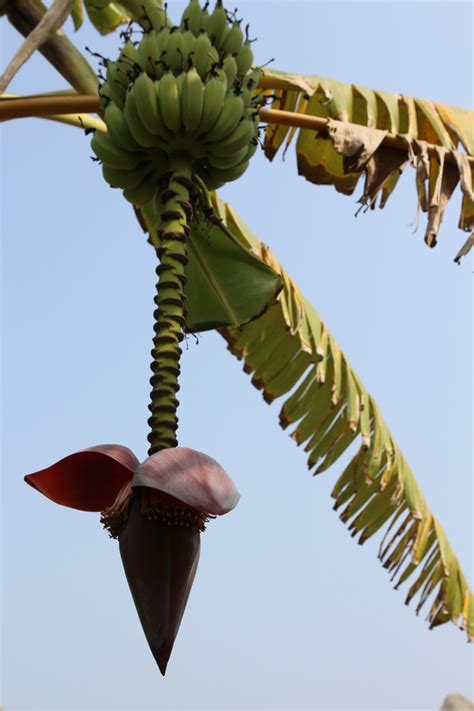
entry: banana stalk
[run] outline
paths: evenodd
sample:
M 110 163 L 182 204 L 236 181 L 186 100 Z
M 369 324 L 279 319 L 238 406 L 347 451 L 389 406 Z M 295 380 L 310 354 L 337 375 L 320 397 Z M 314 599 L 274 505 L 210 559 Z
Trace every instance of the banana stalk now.
M 151 367 L 153 374 L 149 381 L 152 387 L 149 409 L 151 413 L 148 423 L 151 429 L 148 439 L 150 446 L 148 453 L 150 456 L 161 449 L 177 446 L 176 432 L 178 425 L 177 409 L 179 404 L 176 395 L 179 388 L 178 381 L 180 370 L 181 342 L 184 338 L 183 329 L 186 319 L 186 306 L 184 288 L 186 283 L 185 268 L 188 261 L 186 243 L 192 218 L 194 194 L 192 187 L 192 170 L 188 159 L 172 156 L 169 182 L 166 189 L 157 194 L 158 214 L 162 207 L 160 242 L 157 252 L 160 262 L 156 270 L 158 277 L 154 316 L 155 320 Z

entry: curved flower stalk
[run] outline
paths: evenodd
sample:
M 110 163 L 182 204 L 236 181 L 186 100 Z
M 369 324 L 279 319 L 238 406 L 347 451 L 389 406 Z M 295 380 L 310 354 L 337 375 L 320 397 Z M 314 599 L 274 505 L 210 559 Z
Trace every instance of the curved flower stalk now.
M 84 511 L 102 511 L 101 520 L 111 536 L 119 540 L 120 552 L 127 579 L 146 638 L 161 672 L 165 673 L 196 572 L 200 551 L 200 535 L 209 519 L 226 513 L 234 508 L 241 497 L 229 476 L 214 459 L 196 450 L 180 447 L 164 449 L 150 456 L 141 463 L 126 446 L 108 444 L 85 449 L 62 459 L 50 467 L 26 476 L 25 481 L 55 503 Z

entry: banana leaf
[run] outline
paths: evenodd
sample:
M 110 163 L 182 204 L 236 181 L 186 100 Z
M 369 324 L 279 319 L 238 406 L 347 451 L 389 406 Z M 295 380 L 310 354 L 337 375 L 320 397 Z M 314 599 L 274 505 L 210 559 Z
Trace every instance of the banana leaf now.
M 450 621 L 465 629 L 470 640 L 474 637 L 474 598 L 458 561 L 439 523 L 431 511 L 409 465 L 389 430 L 375 401 L 361 382 L 325 324 L 269 250 L 248 229 L 228 204 L 224 204 L 214 195 L 213 206 L 235 238 L 259 256 L 264 263 L 281 276 L 283 287 L 278 296 L 259 317 L 239 327 L 226 327 L 219 330 L 233 355 L 244 361 L 244 369 L 252 378 L 252 385 L 261 390 L 267 404 L 279 397 L 285 397 L 279 416 L 281 428 L 293 427 L 291 437 L 308 452 L 308 467 L 315 474 L 323 473 L 333 465 L 354 442 L 359 441 L 359 448 L 337 480 L 332 493 L 335 509 L 341 509 L 341 518 L 361 544 L 378 532 L 385 529 L 378 557 L 396 581 L 396 589 L 410 578 L 406 604 L 418 595 L 417 612 L 430 598 L 429 623 L 432 628 Z
M 111 0 L 74 0 L 71 12 L 71 17 L 76 31 L 80 28 L 83 22 L 83 9 L 85 8 L 87 14 L 94 27 L 98 30 L 100 34 L 105 35 L 115 31 L 120 25 L 127 24 L 133 20 L 138 20 L 146 11 L 146 7 L 150 0 L 122 0 L 122 2 L 114 2 Z M 160 0 L 152 0 L 152 3 L 155 8 L 161 8 L 163 4 Z
M 188 263 L 186 269 L 187 281 L 185 287 L 187 307 L 187 331 L 198 332 L 226 326 L 238 326 L 247 322 L 261 314 L 275 299 L 282 287 L 281 277 L 269 265 L 264 263 L 250 245 L 255 239 L 248 228 L 242 222 L 241 227 L 243 237 L 236 237 L 223 221 L 209 222 L 203 219 L 195 222 L 188 238 Z M 142 208 L 140 212 L 141 222 L 150 236 L 150 242 L 156 247 L 159 243 L 159 238 L 148 217 L 146 208 Z
M 367 208 L 374 208 L 380 196 L 379 206 L 383 208 L 394 189 L 403 170 L 410 162 L 416 169 L 416 184 L 421 211 L 427 212 L 426 244 L 434 247 L 445 209 L 459 181 L 463 197 L 459 228 L 470 233 L 474 228 L 474 203 L 471 167 L 467 157 L 474 155 L 474 112 L 440 103 L 363 87 L 318 76 L 303 76 L 266 68 L 260 87 L 272 93 L 274 108 L 328 119 L 331 130 L 328 135 L 307 129 L 299 129 L 296 147 L 298 173 L 314 184 L 332 185 L 343 194 L 352 195 L 362 174 L 365 173 L 365 185 L 359 202 Z M 265 155 L 272 161 L 284 143 L 287 150 L 297 131 L 286 126 L 268 125 L 265 134 Z M 387 148 L 381 142 L 387 132 L 404 137 L 406 151 Z M 469 238 L 456 257 L 456 261 L 467 252 L 473 239 Z M 374 129 L 380 131 L 379 140 L 374 142 Z M 428 144 L 435 146 L 436 150 L 428 152 Z M 453 160 L 446 156 L 450 152 Z
M 82 26 L 84 17 L 84 7 L 87 15 L 94 27 L 98 30 L 100 34 L 105 35 L 115 31 L 120 25 L 129 23 L 132 18 L 131 13 L 120 3 L 89 0 L 74 0 L 71 12 L 74 28 L 76 31 Z

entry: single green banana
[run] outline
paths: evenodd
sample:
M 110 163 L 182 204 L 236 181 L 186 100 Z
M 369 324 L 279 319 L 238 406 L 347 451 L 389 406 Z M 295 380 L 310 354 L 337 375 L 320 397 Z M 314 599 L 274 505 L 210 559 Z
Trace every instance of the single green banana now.
M 248 146 L 246 146 L 235 152 L 229 153 L 225 156 L 213 154 L 211 151 L 208 155 L 209 164 L 212 168 L 221 169 L 229 169 L 242 163 L 246 159 L 248 151 Z
M 182 71 L 187 71 L 193 60 L 196 42 L 196 38 L 192 32 L 187 30 L 182 33 L 183 40 Z
M 102 88 L 104 95 L 107 95 L 121 110 L 124 107 L 126 94 L 126 86 L 123 81 L 124 75 L 117 72 L 117 66 L 112 62 L 108 62 L 107 67 L 107 78 Z
M 198 129 L 200 134 L 204 134 L 212 128 L 216 122 L 222 110 L 227 89 L 226 82 L 224 83 L 219 77 L 211 77 L 204 86 L 203 93 L 203 103 L 201 121 Z
M 202 9 L 201 18 L 200 28 L 200 32 L 206 32 L 207 34 L 208 21 L 209 21 L 208 2 L 206 2 L 206 3 Z
M 148 174 L 142 181 L 142 182 L 135 186 L 130 188 L 124 189 L 123 194 L 126 200 L 135 205 L 143 205 L 149 202 L 154 198 L 157 188 L 158 183 L 153 178 L 152 174 Z
M 202 11 L 199 0 L 190 0 L 182 15 L 180 26 L 182 30 L 189 29 L 195 37 L 197 37 L 201 29 Z
M 251 48 L 251 44 L 249 40 L 246 40 L 236 56 L 236 60 L 238 69 L 239 76 L 245 77 L 251 68 L 254 60 L 253 52 Z
M 258 118 L 260 106 L 251 104 L 252 105 L 246 105 L 244 110 L 243 117 L 244 120 L 251 120 L 257 127 L 259 122 Z
M 176 78 L 176 83 L 180 100 L 181 102 L 182 87 L 183 89 L 184 80 L 186 76 L 186 72 L 180 72 Z
M 150 31 L 144 35 L 137 49 L 140 59 L 140 64 L 141 68 L 154 78 L 158 78 L 162 75 L 161 61 L 161 52 L 159 46 L 157 33 L 154 31 Z
M 223 157 L 247 147 L 248 147 L 250 142 L 256 137 L 256 127 L 254 122 L 250 120 L 242 120 L 230 135 L 224 140 L 217 143 L 207 143 L 207 144 L 214 155 Z
M 208 191 L 214 191 L 224 186 L 226 181 L 218 179 L 214 175 L 210 173 L 208 168 L 199 168 L 199 175 L 204 183 Z
M 132 78 L 139 68 L 140 66 L 140 56 L 137 49 L 134 45 L 131 40 L 127 40 L 120 52 L 120 54 L 116 64 L 118 69 L 123 71 L 124 73 Z
M 164 72 L 164 67 L 166 55 L 167 50 L 169 41 L 171 37 L 171 31 L 169 27 L 166 27 L 156 33 L 156 39 L 157 43 L 156 52 L 156 57 L 155 61 L 159 63 Z
M 209 16 L 207 23 L 206 31 L 216 47 L 220 50 L 225 37 L 228 30 L 227 25 L 227 14 L 224 8 L 221 0 L 217 0 L 214 10 Z
M 168 25 L 167 19 L 166 10 L 158 5 L 155 0 L 143 0 L 141 4 L 145 17 L 149 20 L 151 27 L 150 29 L 160 30 Z
M 259 145 L 258 141 L 255 137 L 254 141 L 253 139 L 248 146 L 247 153 L 245 159 L 248 163 L 250 160 L 257 150 Z
M 160 137 L 165 144 L 173 136 L 166 127 L 161 116 L 158 105 L 158 98 L 156 88 L 158 82 L 154 82 L 147 74 L 143 73 L 135 81 L 133 88 L 136 106 L 141 120 L 145 129 L 155 136 Z
M 204 90 L 201 78 L 195 67 L 193 67 L 185 74 L 181 96 L 181 116 L 183 125 L 185 132 L 194 132 L 200 125 L 202 114 Z
M 159 147 L 163 144 L 161 138 L 148 131 L 143 122 L 136 102 L 135 87 L 133 86 L 127 94 L 124 112 L 124 116 L 130 131 L 133 137 L 141 147 L 148 148 Z
M 204 32 L 199 35 L 195 41 L 195 46 L 194 50 L 193 63 L 203 81 L 205 80 L 212 66 L 219 62 L 219 56 L 208 35 Z
M 218 142 L 228 137 L 232 133 L 239 123 L 242 117 L 244 109 L 244 103 L 242 97 L 227 94 L 222 110 L 216 122 L 206 134 L 206 140 L 210 142 Z
M 91 141 L 91 147 L 98 158 L 103 162 L 112 167 L 124 170 L 132 170 L 138 166 L 143 160 L 143 156 L 137 153 L 132 153 L 124 150 L 114 142 L 110 135 L 95 131 Z
M 165 63 L 172 71 L 177 72 L 183 71 L 183 51 L 184 47 L 183 36 L 179 28 L 173 28 L 168 41 L 165 54 L 163 59 Z
M 171 71 L 167 71 L 157 83 L 157 93 L 160 112 L 166 127 L 171 131 L 175 133 L 179 131 L 181 126 L 180 94 L 176 79 Z
M 222 43 L 222 49 L 225 53 L 233 55 L 237 55 L 242 48 L 244 40 L 244 36 L 241 29 L 241 20 L 236 20 L 231 27 L 227 33 Z
M 246 74 L 244 84 L 247 88 L 255 90 L 259 83 L 261 77 L 263 73 L 261 69 L 257 67 L 253 69 Z
M 231 55 L 227 55 L 223 61 L 223 66 L 222 64 L 223 69 L 226 74 L 228 83 L 228 87 L 232 87 L 237 76 L 238 70 L 236 59 Z
M 145 176 L 149 171 L 149 166 L 142 164 L 132 170 L 123 170 L 104 163 L 102 166 L 102 170 L 103 176 L 106 181 L 111 187 L 124 189 L 128 188 L 132 188 L 140 184 Z
M 124 118 L 123 113 L 114 103 L 110 103 L 105 109 L 104 114 L 104 120 L 107 126 L 108 131 L 113 141 L 124 150 L 134 152 L 142 150 L 134 139 L 130 131 Z
M 228 183 L 240 178 L 248 167 L 248 161 L 236 166 L 226 169 L 217 169 L 210 166 L 200 168 L 199 173 L 209 190 L 216 190 Z
M 221 169 L 213 168 L 209 166 L 207 170 L 207 174 L 210 180 L 219 183 L 224 184 L 228 182 L 231 182 L 241 177 L 248 167 L 249 161 L 245 161 L 228 169 Z M 212 190 L 216 188 L 208 188 Z

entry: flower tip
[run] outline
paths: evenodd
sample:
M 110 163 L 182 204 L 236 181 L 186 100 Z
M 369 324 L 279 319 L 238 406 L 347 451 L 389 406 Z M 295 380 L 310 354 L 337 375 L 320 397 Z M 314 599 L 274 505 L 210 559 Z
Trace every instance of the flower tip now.
M 170 658 L 158 657 L 156 660 L 160 671 L 163 677 L 164 676 L 165 676 L 166 671 L 169 659 Z

